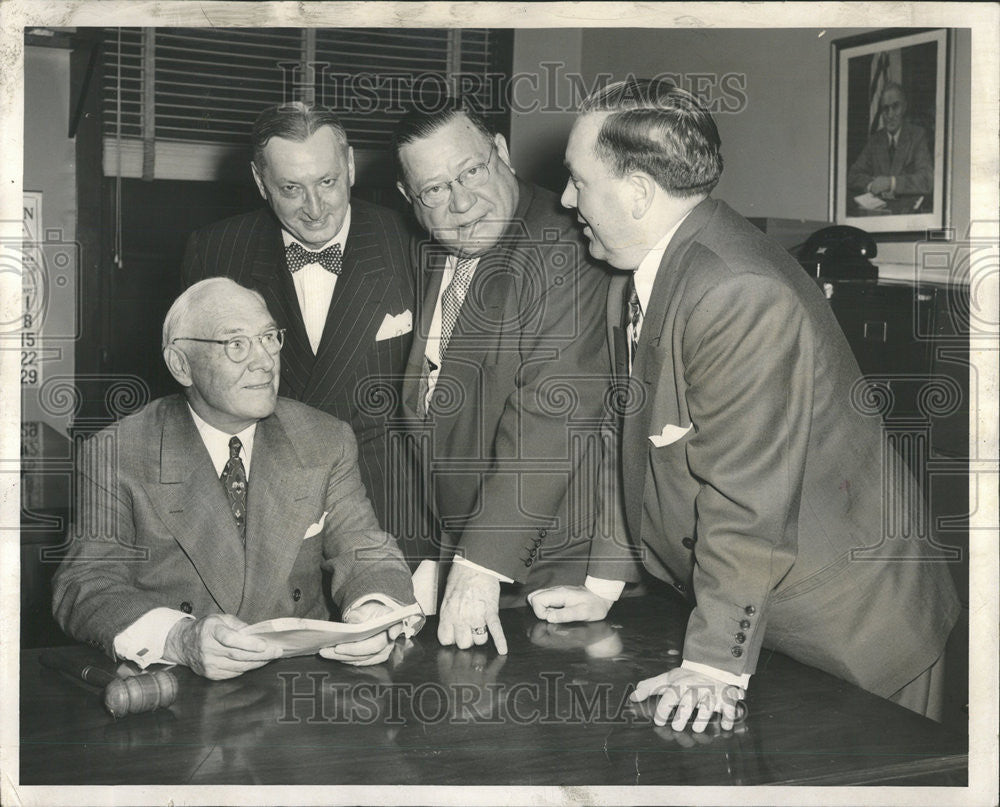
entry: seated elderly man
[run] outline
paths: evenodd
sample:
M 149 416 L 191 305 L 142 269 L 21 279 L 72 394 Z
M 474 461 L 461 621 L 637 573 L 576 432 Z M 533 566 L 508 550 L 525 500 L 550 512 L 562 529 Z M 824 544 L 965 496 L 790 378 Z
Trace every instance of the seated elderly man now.
M 409 571 L 393 538 L 380 529 L 358 473 L 356 440 L 348 425 L 306 405 L 277 397 L 283 336 L 259 294 L 221 277 L 194 284 L 174 302 L 163 327 L 163 356 L 185 394 L 162 397 L 87 442 L 78 466 L 77 504 L 71 546 L 54 579 L 54 615 L 67 634 L 142 665 L 164 661 L 186 665 L 209 679 L 231 678 L 280 656 L 280 649 L 261 637 L 239 632 L 247 624 L 279 617 L 330 618 L 329 597 L 348 622 L 361 622 L 414 600 Z M 355 664 L 374 664 L 386 659 L 401 625 L 369 639 L 324 649 L 321 655 Z

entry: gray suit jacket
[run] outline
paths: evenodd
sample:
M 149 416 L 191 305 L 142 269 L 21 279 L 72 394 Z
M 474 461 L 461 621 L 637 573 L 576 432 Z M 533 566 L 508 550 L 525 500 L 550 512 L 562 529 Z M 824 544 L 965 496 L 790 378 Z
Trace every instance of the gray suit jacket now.
M 693 600 L 683 657 L 737 674 L 754 672 L 762 645 L 772 647 L 882 695 L 889 695 L 928 667 L 941 652 L 958 613 L 958 603 L 946 565 L 928 558 L 934 552 L 927 539 L 905 534 L 883 536 L 883 511 L 888 507 L 915 525 L 921 499 L 895 452 L 884 444 L 879 417 L 863 413 L 860 371 L 839 326 L 818 287 L 783 249 L 722 203 L 708 198 L 696 207 L 679 228 L 662 259 L 645 316 L 631 378 L 632 396 L 622 427 L 623 519 L 647 569 Z M 608 308 L 611 344 L 619 343 L 624 276 L 613 281 Z M 597 563 L 589 573 L 610 577 Z
M 68 634 L 112 654 L 114 637 L 149 610 L 161 606 L 185 611 L 197 617 L 220 613 L 231 613 L 248 623 L 279 617 L 331 618 L 330 602 L 343 609 L 367 594 L 380 592 L 404 604 L 414 602 L 409 573 L 394 540 L 380 529 L 358 473 L 356 442 L 349 425 L 302 404 L 279 397 L 275 412 L 258 423 L 249 475 L 246 541 L 243 545 L 222 486 L 182 395 L 161 398 L 89 439 L 78 461 L 74 519 L 67 555 L 54 577 L 54 616 Z

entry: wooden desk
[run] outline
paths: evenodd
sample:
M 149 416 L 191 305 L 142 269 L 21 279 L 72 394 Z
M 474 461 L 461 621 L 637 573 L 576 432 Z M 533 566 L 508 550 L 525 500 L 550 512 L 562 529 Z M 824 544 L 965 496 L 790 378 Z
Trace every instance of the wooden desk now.
M 22 651 L 20 784 L 301 784 L 686 785 L 806 784 L 966 785 L 967 738 L 787 657 L 765 651 L 749 692 L 747 719 L 733 731 L 697 735 L 653 727 L 649 710 L 623 707 L 630 685 L 678 663 L 686 615 L 679 601 L 650 594 L 618 603 L 607 622 L 557 627 L 538 622 L 526 608 L 501 612 L 511 655 L 440 648 L 432 619 L 407 651 L 385 666 L 352 668 L 315 657 L 279 661 L 228 682 L 210 682 L 179 669 L 180 695 L 172 707 L 115 721 L 103 711 L 98 695 L 39 664 L 39 650 Z M 98 660 L 92 648 L 61 648 L 84 661 Z

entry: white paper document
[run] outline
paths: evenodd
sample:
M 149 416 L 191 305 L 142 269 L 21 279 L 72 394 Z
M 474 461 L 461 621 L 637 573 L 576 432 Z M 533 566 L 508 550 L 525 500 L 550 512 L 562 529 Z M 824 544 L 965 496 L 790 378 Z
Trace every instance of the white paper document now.
M 316 654 L 320 649 L 342 643 L 359 641 L 373 636 L 406 619 L 423 616 L 419 604 L 413 603 L 378 618 L 361 623 L 346 623 L 289 617 L 269 620 L 245 627 L 243 633 L 259 635 L 280 646 L 283 650 L 282 657 L 289 657 Z
M 882 199 L 869 192 L 855 197 L 854 200 L 858 205 L 867 210 L 877 210 L 886 207 L 886 202 Z

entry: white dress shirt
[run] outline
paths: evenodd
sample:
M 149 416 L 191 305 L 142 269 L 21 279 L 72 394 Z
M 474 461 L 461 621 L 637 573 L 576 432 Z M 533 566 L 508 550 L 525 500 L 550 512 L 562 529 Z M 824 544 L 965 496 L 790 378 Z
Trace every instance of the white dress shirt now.
M 306 265 L 291 275 L 309 342 L 313 353 L 317 354 L 338 276 L 324 268 L 316 261 Z M 343 223 L 338 233 L 318 250 L 301 244 L 286 230 L 282 229 L 282 239 L 286 248 L 292 243 L 298 243 L 308 252 L 319 252 L 338 243 L 344 252 L 351 221 L 351 211 L 349 205 Z

